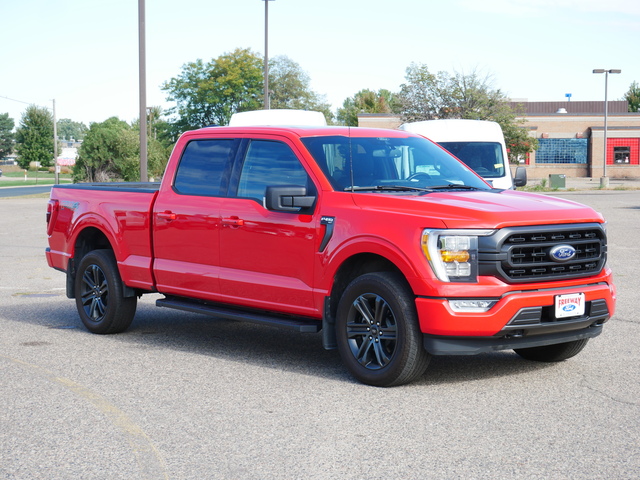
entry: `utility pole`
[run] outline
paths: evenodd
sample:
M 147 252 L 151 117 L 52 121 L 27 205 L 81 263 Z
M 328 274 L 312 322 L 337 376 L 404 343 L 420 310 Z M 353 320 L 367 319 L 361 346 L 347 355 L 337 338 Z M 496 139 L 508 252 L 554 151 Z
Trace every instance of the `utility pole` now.
M 56 106 L 55 99 L 53 99 L 53 128 L 54 134 L 53 132 L 54 148 L 54 169 L 55 185 L 59 184 L 59 166 L 57 162 L 58 154 L 57 124 L 56 113 Z
M 269 1 L 276 1 L 274 0 L 263 0 L 265 3 L 265 43 L 264 66 L 264 109 L 269 111 L 270 107 L 269 91 L 268 74 L 269 72 L 268 59 L 268 7 Z
M 138 0 L 139 26 L 139 105 L 140 144 L 140 180 L 144 182 L 148 181 L 147 164 L 147 131 L 146 108 L 146 59 L 145 26 L 145 0 Z

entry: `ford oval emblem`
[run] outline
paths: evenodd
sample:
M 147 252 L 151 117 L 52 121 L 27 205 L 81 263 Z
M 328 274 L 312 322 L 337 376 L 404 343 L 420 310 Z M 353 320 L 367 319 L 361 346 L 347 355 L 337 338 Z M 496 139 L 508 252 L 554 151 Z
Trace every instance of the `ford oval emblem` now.
M 575 248 L 570 245 L 557 245 L 550 250 L 549 254 L 552 260 L 556 262 L 565 262 L 570 260 L 575 257 L 576 253 Z

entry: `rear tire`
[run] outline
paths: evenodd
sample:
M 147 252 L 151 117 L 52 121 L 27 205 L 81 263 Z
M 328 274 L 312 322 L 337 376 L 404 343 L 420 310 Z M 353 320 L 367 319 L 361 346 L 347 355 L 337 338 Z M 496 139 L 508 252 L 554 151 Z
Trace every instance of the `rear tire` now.
M 78 313 L 85 327 L 92 333 L 103 334 L 119 333 L 124 331 L 130 326 L 136 311 L 137 297 L 124 297 L 123 290 L 123 284 L 117 267 L 117 263 L 113 251 L 106 250 L 95 250 L 84 256 L 78 267 L 75 280 L 75 296 Z
M 414 296 L 403 278 L 398 274 L 387 272 L 378 272 L 363 275 L 350 282 L 338 304 L 336 323 L 336 332 L 338 349 L 345 366 L 354 377 L 365 384 L 384 387 L 395 386 L 411 382 L 423 374 L 430 360 L 430 356 L 422 347 L 422 335 L 419 329 Z
M 516 349 L 513 351 L 523 358 L 529 360 L 543 362 L 557 362 L 565 360 L 578 354 L 586 345 L 589 339 L 583 339 L 570 342 L 546 346 Z

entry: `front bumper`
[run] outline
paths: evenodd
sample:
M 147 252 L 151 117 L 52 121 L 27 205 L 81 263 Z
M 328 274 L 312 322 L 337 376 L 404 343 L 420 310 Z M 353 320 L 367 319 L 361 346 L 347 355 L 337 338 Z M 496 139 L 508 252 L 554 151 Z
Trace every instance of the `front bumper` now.
M 603 282 L 597 284 L 568 288 L 512 292 L 502 297 L 489 311 L 482 313 L 468 313 L 454 312 L 449 306 L 448 299 L 418 297 L 416 301 L 421 330 L 424 335 L 424 345 L 426 350 L 435 355 L 470 355 L 489 351 L 547 345 L 594 337 L 601 333 L 603 324 L 612 316 L 615 308 L 615 290 L 612 285 Z M 554 304 L 556 295 L 561 294 L 580 292 L 585 294 L 586 306 L 583 316 L 555 319 Z
M 504 350 L 536 347 L 563 343 L 596 337 L 602 332 L 602 324 L 594 324 L 584 329 L 578 330 L 519 337 L 515 337 L 507 335 L 500 337 L 439 337 L 424 335 L 423 340 L 423 345 L 426 351 L 433 355 L 473 355 L 495 351 Z

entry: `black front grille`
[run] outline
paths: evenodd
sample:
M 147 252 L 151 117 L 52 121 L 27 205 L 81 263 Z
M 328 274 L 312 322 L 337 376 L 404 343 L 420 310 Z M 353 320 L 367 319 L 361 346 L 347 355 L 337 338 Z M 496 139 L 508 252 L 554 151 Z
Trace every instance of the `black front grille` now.
M 566 278 L 586 277 L 599 273 L 604 266 L 606 259 L 606 234 L 600 224 L 557 225 L 551 229 L 547 226 L 505 228 L 490 237 L 480 237 L 480 275 L 494 275 L 513 283 L 529 281 L 551 281 Z M 550 254 L 554 248 L 564 246 L 576 252 L 571 259 L 564 261 L 557 260 Z

